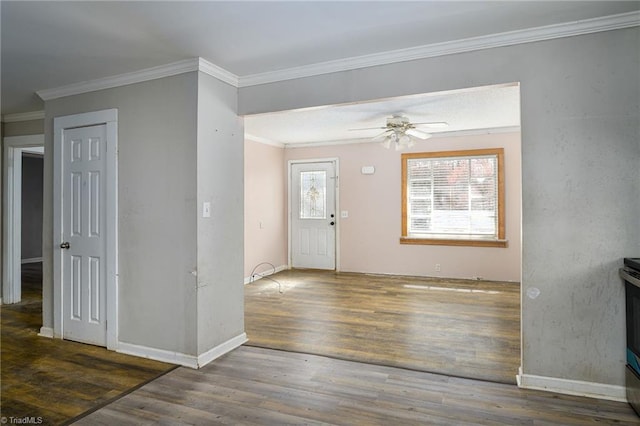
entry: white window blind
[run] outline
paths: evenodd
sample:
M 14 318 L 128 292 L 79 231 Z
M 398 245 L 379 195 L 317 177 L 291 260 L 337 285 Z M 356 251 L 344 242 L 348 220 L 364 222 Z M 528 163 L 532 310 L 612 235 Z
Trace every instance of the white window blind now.
M 421 238 L 498 239 L 498 162 L 497 155 L 484 155 L 419 158 L 407 158 L 406 171 L 406 194 L 407 236 Z

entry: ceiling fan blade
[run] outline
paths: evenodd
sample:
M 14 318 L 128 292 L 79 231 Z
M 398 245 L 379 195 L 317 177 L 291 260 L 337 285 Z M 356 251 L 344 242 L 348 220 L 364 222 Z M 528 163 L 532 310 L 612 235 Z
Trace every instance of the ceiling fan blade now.
M 427 133 L 413 128 L 406 130 L 406 134 L 419 139 L 424 140 L 428 139 L 432 137 L 432 135 L 428 133 Z
M 448 127 L 448 123 L 446 122 L 423 122 L 419 123 L 411 123 L 412 125 L 417 126 L 424 126 L 436 128 L 443 128 Z
M 388 136 L 390 132 L 388 131 L 382 132 L 384 133 L 379 134 L 371 139 L 372 142 L 381 142 Z
M 348 129 L 348 131 L 355 131 L 370 130 L 383 129 L 387 129 L 387 127 L 372 127 L 370 128 L 362 128 Z

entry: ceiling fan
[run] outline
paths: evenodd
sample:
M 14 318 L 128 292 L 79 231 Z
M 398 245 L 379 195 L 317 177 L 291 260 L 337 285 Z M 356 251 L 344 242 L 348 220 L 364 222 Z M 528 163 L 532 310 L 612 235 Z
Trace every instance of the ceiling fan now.
M 417 129 L 416 126 L 423 126 L 435 128 L 443 128 L 449 125 L 445 122 L 433 122 L 411 123 L 406 116 L 398 115 L 394 115 L 386 119 L 386 126 L 382 127 L 351 129 L 352 130 L 362 130 L 383 129 L 384 132 L 372 138 L 372 142 L 381 142 L 384 147 L 388 149 L 393 145 L 396 150 L 400 150 L 406 147 L 412 147 L 415 143 L 415 139 L 425 140 L 433 136 L 431 134 Z

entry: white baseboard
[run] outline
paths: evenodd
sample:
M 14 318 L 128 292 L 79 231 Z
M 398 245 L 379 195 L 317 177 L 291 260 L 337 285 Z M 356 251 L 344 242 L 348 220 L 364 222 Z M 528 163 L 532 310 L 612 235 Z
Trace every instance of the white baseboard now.
M 39 331 L 38 336 L 50 338 L 54 338 L 54 333 L 53 328 L 49 327 L 44 327 L 44 326 L 40 328 L 40 333 Z
M 43 258 L 41 257 L 38 257 L 34 258 L 29 258 L 23 259 L 21 260 L 21 264 L 35 263 L 42 262 L 43 262 Z
M 241 334 L 211 349 L 203 354 L 197 356 L 154 348 L 123 342 L 119 342 L 116 351 L 120 353 L 141 357 L 197 369 L 241 345 L 247 341 L 246 333 Z
M 202 367 L 219 357 L 227 353 L 240 346 L 248 341 L 246 333 L 242 333 L 242 334 L 230 339 L 202 354 L 197 357 L 198 368 Z
M 197 356 L 154 348 L 123 342 L 118 342 L 118 346 L 116 352 L 155 360 L 168 363 L 180 365 L 196 369 L 198 368 Z
M 277 267 L 276 266 L 275 271 L 268 270 L 270 271 L 260 272 L 259 274 L 261 275 L 254 275 L 254 277 L 245 277 L 244 282 L 245 285 L 259 280 L 263 277 L 271 275 L 287 269 L 289 269 L 288 265 L 281 265 Z
M 542 376 L 523 374 L 521 367 L 517 378 L 517 383 L 520 388 L 539 390 L 553 392 L 563 394 L 609 400 L 621 402 L 627 402 L 625 386 L 621 386 L 590 382 Z

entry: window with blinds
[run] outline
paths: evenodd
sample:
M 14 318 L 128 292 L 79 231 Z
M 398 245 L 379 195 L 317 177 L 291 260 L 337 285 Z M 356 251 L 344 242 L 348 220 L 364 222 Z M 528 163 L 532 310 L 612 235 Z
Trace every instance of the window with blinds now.
M 504 246 L 504 204 L 503 149 L 487 149 L 481 150 L 402 154 L 403 181 L 402 196 L 403 225 L 401 242 L 419 244 L 439 244 Z

